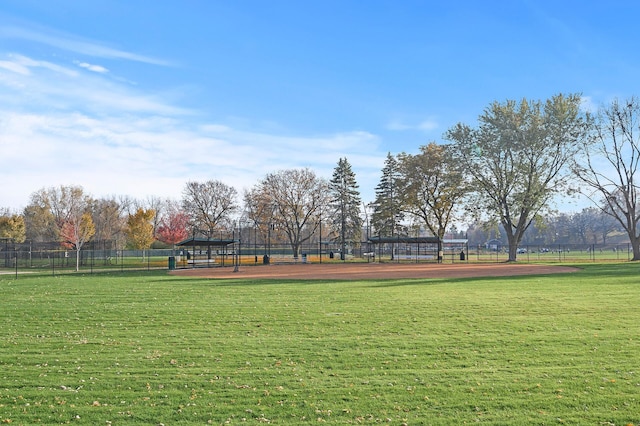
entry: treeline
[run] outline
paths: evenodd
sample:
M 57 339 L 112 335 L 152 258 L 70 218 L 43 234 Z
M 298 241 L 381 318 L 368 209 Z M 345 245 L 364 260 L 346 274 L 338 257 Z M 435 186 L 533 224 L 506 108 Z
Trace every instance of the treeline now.
M 604 242 L 613 233 L 624 234 L 633 248 L 633 260 L 640 260 L 640 248 L 637 173 L 640 156 L 639 132 L 640 104 L 635 97 L 623 102 L 614 101 L 594 114 L 581 110 L 581 96 L 559 94 L 545 101 L 518 101 L 494 102 L 480 115 L 476 127 L 459 123 L 444 134 L 445 144 L 432 142 L 420 147 L 417 154 L 387 154 L 373 202 L 362 202 L 356 177 L 347 158 L 340 158 L 330 180 L 319 177 L 310 169 L 289 169 L 270 173 L 242 194 L 222 181 L 186 182 L 180 200 L 151 197 L 143 201 L 120 196 L 95 199 L 78 185 L 44 188 L 31 194 L 29 203 L 23 212 L 0 211 L 0 237 L 20 241 L 58 241 L 64 246 L 78 251 L 89 240 L 110 240 L 120 247 L 143 249 L 159 243 L 171 245 L 190 236 L 212 238 L 223 233 L 229 234 L 242 225 L 254 227 L 256 235 L 290 244 L 295 257 L 302 244 L 312 238 L 340 242 L 343 254 L 347 245 L 356 245 L 370 236 L 430 235 L 444 238 L 447 233 L 462 234 L 453 226 L 461 219 L 473 225 L 463 233 L 472 241 L 497 237 L 506 241 L 510 260 L 516 260 L 517 248 L 523 244 L 550 244 L 562 241 L 586 244 Z M 553 212 L 551 200 L 579 192 L 594 201 L 593 207 L 571 215 Z
M 595 207 L 589 207 L 573 213 L 557 212 L 541 218 L 533 222 L 524 234 L 520 247 L 541 247 L 574 246 L 587 247 L 592 245 L 596 246 L 617 245 L 628 242 L 628 238 L 622 227 L 612 216 L 605 213 L 600 209 Z M 503 246 L 508 245 L 501 227 L 490 223 L 483 222 L 471 224 L 467 229 L 461 230 L 453 229 L 451 237 L 468 238 L 471 246 L 484 246 L 487 241 L 496 240 Z

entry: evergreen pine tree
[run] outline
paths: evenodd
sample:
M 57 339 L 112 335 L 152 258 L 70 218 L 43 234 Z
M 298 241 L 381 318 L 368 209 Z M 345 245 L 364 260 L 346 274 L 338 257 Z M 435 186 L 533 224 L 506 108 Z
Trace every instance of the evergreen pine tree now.
M 341 158 L 334 170 L 333 176 L 329 184 L 329 188 L 331 196 L 332 222 L 334 228 L 338 230 L 341 247 L 341 259 L 345 260 L 346 247 L 347 241 L 354 243 L 359 242 L 361 237 L 362 219 L 360 212 L 361 200 L 355 176 L 350 164 L 346 158 Z
M 397 235 L 399 224 L 402 219 L 401 203 L 401 199 L 399 191 L 399 185 L 400 173 L 398 160 L 388 152 L 382 172 L 381 179 L 375 190 L 376 198 L 373 204 L 374 210 L 372 216 L 372 224 L 378 236 L 383 237 L 393 237 Z

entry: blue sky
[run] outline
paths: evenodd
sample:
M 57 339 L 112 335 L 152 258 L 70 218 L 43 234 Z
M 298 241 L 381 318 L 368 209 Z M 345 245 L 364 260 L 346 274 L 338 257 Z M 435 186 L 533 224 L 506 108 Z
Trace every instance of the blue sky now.
M 271 171 L 307 166 L 328 179 L 341 156 L 348 159 L 356 173 L 364 201 L 371 201 L 387 153 L 412 152 L 431 141 L 442 142 L 443 132 L 460 121 L 473 125 L 488 103 L 510 99 L 545 99 L 559 92 L 583 94 L 587 108 L 640 93 L 637 20 L 640 4 L 630 1 L 433 1 L 327 0 L 317 1 L 207 0 L 157 1 L 127 0 L 0 0 L 0 206 L 19 210 L 27 204 L 30 194 L 43 187 L 78 184 L 94 196 L 127 195 L 142 199 L 151 196 L 179 198 L 186 181 L 216 179 L 236 187 L 240 194 Z

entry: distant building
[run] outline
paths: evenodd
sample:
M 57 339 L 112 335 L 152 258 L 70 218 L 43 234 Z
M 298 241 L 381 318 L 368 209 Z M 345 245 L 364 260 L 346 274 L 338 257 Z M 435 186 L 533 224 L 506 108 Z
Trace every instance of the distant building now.
M 503 244 L 500 240 L 496 239 L 489 239 L 485 244 L 485 248 L 489 250 L 496 251 L 497 251 L 501 248 Z

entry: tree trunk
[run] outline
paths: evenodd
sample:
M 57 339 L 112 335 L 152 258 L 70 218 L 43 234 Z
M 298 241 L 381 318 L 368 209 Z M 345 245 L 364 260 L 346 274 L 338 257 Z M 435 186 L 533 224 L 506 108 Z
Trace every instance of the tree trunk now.
M 510 262 L 516 262 L 517 260 L 517 245 L 515 245 L 509 244 L 509 248 L 508 252 L 509 256 L 507 261 Z
M 341 260 L 345 261 L 346 257 L 346 252 L 345 254 L 346 248 L 346 227 L 345 218 L 345 214 L 344 212 L 342 216 L 341 231 Z
M 640 237 L 636 237 L 631 239 L 632 250 L 633 254 L 632 261 L 636 261 L 640 260 Z
M 80 271 L 79 270 L 80 256 L 80 251 L 78 248 L 76 251 L 76 272 Z
M 513 262 L 517 261 L 517 256 L 518 240 L 515 234 L 511 233 L 507 233 L 508 247 L 508 262 Z

